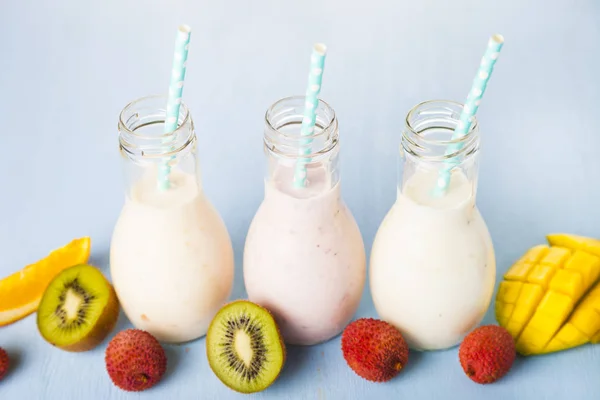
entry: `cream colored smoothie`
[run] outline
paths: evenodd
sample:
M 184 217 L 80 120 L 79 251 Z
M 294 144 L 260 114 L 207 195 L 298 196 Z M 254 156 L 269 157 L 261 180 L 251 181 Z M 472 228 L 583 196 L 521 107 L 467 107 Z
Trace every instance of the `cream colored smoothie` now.
M 486 225 L 476 205 L 479 151 L 479 131 L 477 121 L 473 118 L 470 131 L 456 139 L 454 132 L 463 108 L 463 104 L 442 100 L 421 102 L 408 113 L 400 147 L 400 171 L 396 200 L 379 227 L 372 249 L 370 263 L 370 286 L 375 307 L 380 317 L 396 326 L 402 332 L 411 348 L 422 350 L 436 350 L 452 347 L 480 323 L 490 304 L 495 282 L 496 266 L 492 241 Z M 446 191 L 439 189 L 445 186 L 446 170 L 450 173 Z
M 265 198 L 254 218 L 247 237 L 244 256 L 244 277 L 249 299 L 266 307 L 274 313 L 287 343 L 309 345 L 325 341 L 339 334 L 351 319 L 359 304 L 365 281 L 365 254 L 363 240 L 354 219 L 341 198 L 339 182 L 331 187 L 329 172 L 322 167 L 308 168 L 309 189 L 297 189 L 292 186 L 293 168 L 280 166 L 273 175 L 273 179 L 265 183 Z
M 172 186 L 167 192 L 159 192 L 156 187 L 156 177 L 151 174 L 136 184 L 122 211 L 114 232 L 111 248 L 111 274 L 115 288 L 124 311 L 134 326 L 148 331 L 164 342 L 185 342 L 204 335 L 212 318 L 230 295 L 233 278 L 233 255 L 231 243 L 223 222 L 199 188 L 194 175 L 176 171 L 171 174 Z
M 381 225 L 372 248 L 370 278 L 374 304 L 380 316 L 400 329 L 410 345 L 414 348 L 431 350 L 454 346 L 481 321 L 489 306 L 495 282 L 495 259 L 491 239 L 486 226 L 475 204 L 471 185 L 462 173 L 453 174 L 448 192 L 442 197 L 432 196 L 431 192 L 438 178 L 435 170 L 416 172 L 408 181 Z
M 196 153 L 196 137 L 191 116 L 185 104 L 180 105 L 179 127 L 169 134 L 164 134 L 166 96 L 150 96 L 133 101 L 124 108 L 119 119 L 119 143 L 124 165 L 126 188 L 125 202 L 113 232 L 110 253 L 110 267 L 113 284 L 124 312 L 135 327 L 149 332 L 162 342 L 179 343 L 190 341 L 205 335 L 210 322 L 218 310 L 229 298 L 233 284 L 234 264 L 232 244 L 223 221 L 202 190 Z

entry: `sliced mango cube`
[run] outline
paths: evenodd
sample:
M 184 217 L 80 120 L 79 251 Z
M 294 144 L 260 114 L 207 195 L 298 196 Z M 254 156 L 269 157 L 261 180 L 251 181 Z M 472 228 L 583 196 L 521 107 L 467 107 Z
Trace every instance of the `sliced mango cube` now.
M 526 330 L 531 327 L 540 332 L 540 337 L 547 337 L 547 341 L 558 331 L 562 324 L 561 320 L 553 317 L 542 312 L 541 313 L 539 309 L 534 315 L 526 326 Z
M 576 251 L 572 257 L 568 261 L 565 265 L 565 269 L 572 270 L 580 272 L 583 276 L 585 285 L 589 286 L 598 279 L 600 272 L 600 258 L 582 251 Z
M 496 312 L 497 318 L 505 323 L 509 320 L 516 305 L 512 304 L 507 304 L 505 305 L 504 303 L 496 302 Z
M 575 327 L 570 323 L 566 323 L 561 329 L 555 336 L 548 344 L 545 348 L 545 353 L 560 351 L 565 349 L 582 345 L 589 341 L 589 336 L 587 336 Z
M 518 262 L 509 269 L 504 276 L 505 279 L 513 281 L 525 281 L 530 271 L 535 264 L 520 262 Z
M 553 234 L 547 236 L 549 245 L 538 245 L 528 250 L 505 274 L 496 294 L 495 309 L 496 318 L 501 326 L 505 327 L 515 340 L 517 351 L 523 355 L 532 355 L 560 351 L 589 343 L 600 343 L 600 240 L 567 234 Z
M 544 265 L 548 265 L 548 266 L 561 268 L 565 262 L 569 257 L 571 255 L 571 251 L 569 249 L 561 247 L 551 247 L 544 257 L 540 260 L 539 264 Z
M 503 300 L 501 302 L 512 304 L 516 303 L 517 299 L 518 298 L 523 285 L 523 283 L 519 282 L 504 281 L 500 283 L 498 293 L 498 297 Z
M 547 289 L 550 280 L 554 275 L 556 271 L 554 267 L 547 265 L 535 265 L 530 272 L 527 278 L 527 282 L 534 283 L 540 285 L 543 289 Z
M 524 323 L 520 323 L 515 320 L 510 319 L 510 321 L 504 325 L 507 330 L 513 337 L 514 338 L 519 337 L 519 336 L 522 331 L 524 327 Z
M 525 327 L 516 343 L 516 349 L 520 354 L 525 355 L 540 353 L 541 354 L 545 346 L 551 338 L 552 335 L 547 333 L 530 324 Z M 544 325 L 543 317 L 538 320 L 536 325 Z
M 559 246 L 575 250 L 582 250 L 595 255 L 600 256 L 600 240 L 592 238 L 582 236 L 567 234 L 550 234 L 546 236 L 548 243 L 552 246 Z
M 564 294 L 575 300 L 575 301 L 579 299 L 583 293 L 584 287 L 583 279 L 580 273 L 576 271 L 561 269 L 556 272 L 549 285 L 550 289 Z
M 573 314 L 570 319 L 570 323 L 589 338 L 591 338 L 595 333 L 600 331 L 600 315 L 593 308 L 589 308 L 579 307 Z
M 528 263 L 537 263 L 549 252 L 550 248 L 546 245 L 537 245 L 528 250 L 525 254 L 520 260 L 521 262 Z
M 539 285 L 527 283 L 523 285 L 515 308 L 509 317 L 513 320 L 525 324 L 530 319 L 543 296 L 543 290 Z
M 529 272 L 534 265 L 548 253 L 549 247 L 545 245 L 538 245 L 528 250 L 522 258 L 518 261 L 508 270 L 504 276 L 504 278 L 508 280 L 519 281 L 525 281 Z

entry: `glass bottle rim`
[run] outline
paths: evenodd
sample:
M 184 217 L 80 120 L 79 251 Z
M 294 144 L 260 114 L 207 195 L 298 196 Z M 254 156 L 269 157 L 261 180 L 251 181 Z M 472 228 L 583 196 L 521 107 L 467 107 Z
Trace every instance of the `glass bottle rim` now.
M 139 130 L 149 125 L 158 123 L 164 125 L 167 113 L 168 96 L 163 94 L 154 94 L 137 98 L 129 102 L 121 111 L 118 118 L 118 125 L 120 149 L 131 157 L 149 160 L 177 156 L 195 140 L 195 135 L 190 110 L 182 101 L 180 104 L 178 125 L 174 131 L 149 134 Z M 150 123 L 135 124 L 140 118 L 146 116 L 143 112 L 137 111 L 135 107 L 145 106 L 148 102 L 148 114 L 158 111 L 159 115 Z M 164 151 L 154 152 L 160 147 L 164 147 Z M 146 149 L 151 147 L 154 151 L 150 152 Z M 139 145 L 143 142 L 147 145 Z M 181 136 L 182 140 L 178 141 Z
M 160 98 L 164 99 L 165 109 L 165 116 L 166 114 L 166 107 L 168 99 L 168 96 L 163 94 L 154 94 L 137 98 L 131 101 L 126 105 L 123 108 L 119 114 L 119 130 L 123 130 L 126 133 L 138 138 L 150 138 L 150 136 L 135 131 L 140 127 L 138 127 L 132 130 L 128 127 L 127 122 L 124 118 L 126 112 L 131 108 L 141 102 Z M 180 114 L 183 113 L 184 117 L 182 121 L 178 125 L 176 129 L 171 132 L 160 134 L 162 135 L 152 135 L 153 139 L 161 138 L 166 139 L 179 133 L 185 128 L 190 118 L 190 113 L 189 109 L 183 101 L 180 102 Z
M 405 126 L 412 134 L 418 136 L 419 140 L 427 144 L 442 145 L 450 145 L 457 144 L 471 140 L 471 137 L 479 131 L 479 125 L 476 116 L 472 116 L 472 123 L 467 133 L 461 137 L 454 139 L 444 140 L 428 138 L 420 135 L 420 131 L 416 130 L 411 121 L 418 111 L 425 106 L 437 103 L 454 106 L 462 110 L 464 108 L 464 104 L 456 101 L 443 99 L 435 99 L 431 100 L 427 100 L 419 103 L 410 109 L 405 118 Z M 460 120 L 460 115 L 456 119 L 456 120 Z
M 285 132 L 274 126 L 270 118 L 270 113 L 280 105 L 285 102 L 301 100 L 305 99 L 306 95 L 294 95 L 279 99 L 270 106 L 265 113 L 264 117 L 267 128 L 289 140 L 302 140 L 306 138 L 299 135 Z M 327 126 L 323 127 L 321 131 L 310 135 L 310 138 L 319 138 L 326 135 L 337 123 L 337 116 L 334 109 L 325 101 L 321 99 L 317 99 L 318 104 L 323 105 L 331 114 L 331 118 L 328 122 Z

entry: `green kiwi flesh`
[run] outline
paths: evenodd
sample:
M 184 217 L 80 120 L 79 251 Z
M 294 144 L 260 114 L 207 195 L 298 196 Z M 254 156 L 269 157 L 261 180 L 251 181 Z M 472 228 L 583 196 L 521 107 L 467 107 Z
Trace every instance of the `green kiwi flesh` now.
M 115 291 L 112 286 L 98 269 L 92 266 L 82 264 L 65 269 L 55 277 L 45 290 L 39 305 L 37 313 L 37 324 L 39 332 L 46 341 L 55 346 L 68 351 L 85 351 L 96 347 L 112 331 L 118 318 L 119 306 Z
M 209 327 L 206 338 L 206 347 L 209 364 L 214 373 L 225 385 L 234 390 L 243 393 L 252 393 L 261 391 L 267 388 L 277 379 L 284 365 L 286 353 L 283 340 L 273 316 L 263 307 L 245 300 L 237 300 L 226 305 L 215 315 Z

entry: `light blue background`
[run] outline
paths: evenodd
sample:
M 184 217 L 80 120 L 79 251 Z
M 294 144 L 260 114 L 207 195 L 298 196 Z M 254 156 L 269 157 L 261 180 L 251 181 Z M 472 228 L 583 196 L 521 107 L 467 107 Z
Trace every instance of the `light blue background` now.
M 205 190 L 224 217 L 236 250 L 236 281 L 233 297 L 245 296 L 241 276 L 241 251 L 249 223 L 262 198 L 262 138 L 264 110 L 278 98 L 304 92 L 311 44 L 325 41 L 329 49 L 321 97 L 332 104 L 341 120 L 343 195 L 361 227 L 368 250 L 380 221 L 395 200 L 396 164 L 404 114 L 419 101 L 436 98 L 464 100 L 490 34 L 502 33 L 507 40 L 478 114 L 481 126 L 483 150 L 478 202 L 495 242 L 499 275 L 530 246 L 543 242 L 546 232 L 563 231 L 600 237 L 599 135 L 600 117 L 600 3 L 596 0 L 564 1 L 382 1 L 299 1 L 158 1 L 0 0 L 0 178 L 0 276 L 8 275 L 74 238 L 90 234 L 93 242 L 92 262 L 108 272 L 109 239 L 123 200 L 116 128 L 118 111 L 131 99 L 167 90 L 176 25 L 189 23 L 193 30 L 184 98 L 196 122 Z M 474 385 L 457 364 L 457 349 L 427 354 L 412 353 L 406 371 L 388 384 L 374 384 L 358 378 L 344 363 L 337 338 L 321 346 L 291 349 L 283 375 L 271 388 L 251 398 L 278 399 L 361 399 L 372 398 L 427 399 L 457 398 L 464 399 L 600 399 L 600 346 L 588 346 L 554 355 L 518 360 L 508 376 L 491 386 Z M 104 369 L 103 354 L 106 343 L 88 353 L 72 354 L 52 348 L 37 334 L 34 316 L 0 329 L 0 346 L 7 348 L 17 364 L 0 386 L 0 399 L 232 399 L 245 397 L 226 389 L 207 367 L 203 339 L 182 347 L 168 346 L 169 370 L 161 384 L 140 395 L 125 393 L 113 387 Z M 375 316 L 368 289 L 357 316 Z M 122 317 L 117 329 L 130 326 Z M 485 322 L 494 322 L 491 309 Z

